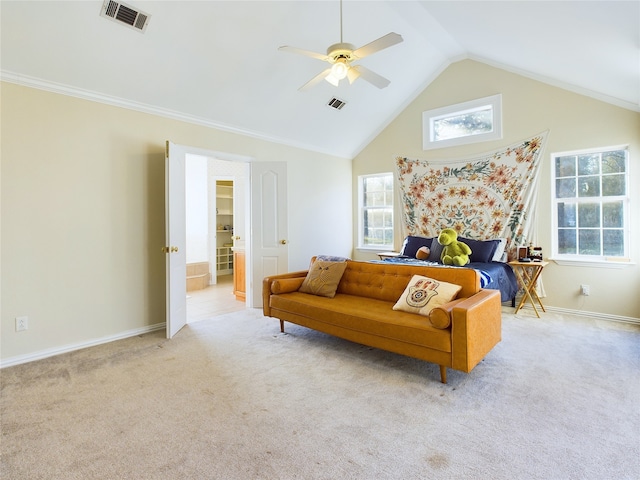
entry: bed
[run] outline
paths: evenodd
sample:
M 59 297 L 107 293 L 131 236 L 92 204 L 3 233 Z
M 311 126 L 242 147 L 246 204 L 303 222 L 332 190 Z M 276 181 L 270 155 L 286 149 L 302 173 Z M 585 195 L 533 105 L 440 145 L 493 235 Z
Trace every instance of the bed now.
M 514 305 L 515 297 L 519 289 L 517 279 L 511 267 L 506 262 L 505 243 L 504 239 L 478 240 L 458 238 L 470 246 L 472 253 L 470 257 L 471 263 L 461 267 L 443 265 L 440 261 L 440 255 L 442 248 L 435 238 L 408 236 L 404 242 L 400 254 L 395 257 L 389 257 L 373 262 L 418 265 L 440 266 L 444 268 L 471 268 L 477 270 L 481 277 L 481 288 L 500 290 L 502 303 L 510 301 Z M 425 247 L 429 250 L 428 257 L 425 258 L 426 251 Z

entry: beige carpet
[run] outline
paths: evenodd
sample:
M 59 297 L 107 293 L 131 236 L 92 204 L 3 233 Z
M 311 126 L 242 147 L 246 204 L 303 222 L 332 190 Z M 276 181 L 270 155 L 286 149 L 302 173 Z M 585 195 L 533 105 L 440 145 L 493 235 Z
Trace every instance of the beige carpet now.
M 259 310 L 248 310 L 190 324 L 171 342 L 154 333 L 1 370 L 2 479 L 556 479 L 640 479 L 640 328 L 603 321 L 584 321 L 548 313 L 540 320 L 526 310 L 517 316 L 504 313 L 503 340 L 470 375 L 448 370 L 449 384 L 439 383 L 438 366 L 361 346 L 288 324 L 288 334 L 280 334 L 277 320 L 264 318 Z

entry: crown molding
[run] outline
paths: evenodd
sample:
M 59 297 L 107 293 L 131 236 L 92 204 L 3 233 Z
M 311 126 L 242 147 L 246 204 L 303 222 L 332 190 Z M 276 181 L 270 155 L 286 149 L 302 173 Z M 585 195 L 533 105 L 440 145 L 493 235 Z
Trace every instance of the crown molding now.
M 226 132 L 245 136 L 268 142 L 351 160 L 352 156 L 344 152 L 339 153 L 318 147 L 318 146 L 300 143 L 231 125 L 221 123 L 209 119 L 155 106 L 70 86 L 4 70 L 0 70 L 0 81 L 10 83 L 90 101 L 176 120 Z
M 473 60 L 497 68 L 543 83 L 575 93 L 581 95 L 585 96 L 632 111 L 640 112 L 640 104 L 634 104 L 633 102 L 599 93 L 592 90 L 569 83 L 557 80 L 541 75 L 535 74 L 529 71 L 500 63 L 481 56 L 471 54 L 466 56 L 469 60 Z

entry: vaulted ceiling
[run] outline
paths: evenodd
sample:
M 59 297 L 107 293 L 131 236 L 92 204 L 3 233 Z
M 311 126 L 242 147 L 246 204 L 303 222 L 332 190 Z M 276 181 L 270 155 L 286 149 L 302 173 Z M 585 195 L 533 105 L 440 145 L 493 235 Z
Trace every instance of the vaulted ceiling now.
M 340 0 L 308 1 L 152 1 L 130 0 L 124 3 L 151 15 L 144 33 L 100 16 L 103 1 L 1 1 L 1 76 L 3 80 L 154 113 L 348 158 L 354 156 L 449 65 L 463 59 L 473 59 L 640 112 L 640 1 L 344 1 L 342 7 L 343 41 L 360 47 L 392 31 L 402 35 L 404 41 L 360 60 L 360 64 L 390 80 L 390 85 L 382 90 L 359 78 L 352 84 L 343 79 L 337 88 L 324 81 L 304 93 L 297 89 L 328 66 L 318 59 L 278 51 L 278 46 L 287 45 L 320 53 L 341 40 Z M 326 106 L 335 97 L 347 103 L 340 111 Z

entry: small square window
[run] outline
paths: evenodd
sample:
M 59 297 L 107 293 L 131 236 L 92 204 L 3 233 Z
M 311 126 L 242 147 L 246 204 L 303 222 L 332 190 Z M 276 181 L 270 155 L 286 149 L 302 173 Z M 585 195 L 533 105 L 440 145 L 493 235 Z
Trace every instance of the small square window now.
M 502 138 L 501 95 L 492 96 L 423 112 L 423 149 L 426 150 L 500 139 Z

